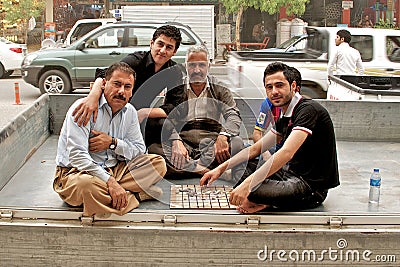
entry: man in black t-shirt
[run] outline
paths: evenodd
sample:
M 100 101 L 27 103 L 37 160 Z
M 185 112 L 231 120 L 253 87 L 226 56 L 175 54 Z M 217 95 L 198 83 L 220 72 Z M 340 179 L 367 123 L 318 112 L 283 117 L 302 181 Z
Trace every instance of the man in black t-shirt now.
M 231 193 L 230 200 L 231 204 L 238 206 L 238 210 L 243 213 L 253 213 L 269 207 L 275 207 L 287 210 L 297 210 L 317 207 L 325 200 L 328 190 L 339 185 L 339 178 L 334 128 L 330 117 L 326 109 L 313 100 L 303 98 L 296 90 L 295 75 L 290 67 L 282 63 L 275 62 L 267 66 L 264 73 L 264 84 L 268 98 L 273 105 L 282 109 L 280 117 L 272 129 L 253 145 L 240 152 L 230 159 L 204 175 L 200 181 L 201 185 L 211 184 L 227 169 L 247 160 L 252 159 L 265 151 L 277 142 L 283 142 L 283 146 L 262 165 L 248 176 L 244 175 Z
M 180 30 L 174 26 L 170 25 L 165 25 L 156 29 L 150 42 L 150 51 L 144 52 L 137 52 L 130 54 L 121 60 L 129 65 L 136 73 L 136 79 L 135 84 L 130 102 L 138 111 L 139 123 L 140 121 L 143 132 L 146 127 L 146 132 L 151 133 L 143 135 L 147 146 L 154 142 L 160 143 L 159 136 L 153 133 L 161 132 L 162 119 L 167 116 L 164 110 L 160 108 L 149 108 L 153 101 L 165 88 L 170 89 L 174 88 L 182 83 L 182 71 L 178 64 L 171 59 L 176 53 L 182 40 Z M 76 122 L 80 125 L 88 123 L 92 114 L 95 122 L 97 116 L 98 102 L 102 93 L 101 85 L 104 77 L 105 69 L 96 69 L 96 79 L 90 93 L 74 111 L 73 114 Z

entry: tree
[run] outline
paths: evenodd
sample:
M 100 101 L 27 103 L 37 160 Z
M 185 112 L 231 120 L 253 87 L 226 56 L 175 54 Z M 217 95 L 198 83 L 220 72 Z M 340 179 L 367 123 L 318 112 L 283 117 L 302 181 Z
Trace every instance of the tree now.
M 279 12 L 282 7 L 285 7 L 287 15 L 297 14 L 298 15 L 302 15 L 305 11 L 305 5 L 311 0 L 267 0 L 221 0 L 226 9 L 227 13 L 237 13 L 236 22 L 235 37 L 236 47 L 240 50 L 240 28 L 241 18 L 243 13 L 247 8 L 252 7 L 259 10 L 263 12 L 267 12 L 270 14 L 275 14 Z
M 5 20 L 10 24 L 17 24 L 24 34 L 25 42 L 27 41 L 28 26 L 28 22 L 31 17 L 37 18 L 44 13 L 45 5 L 45 1 L 41 0 L 4 0 L 3 6 L 5 13 Z

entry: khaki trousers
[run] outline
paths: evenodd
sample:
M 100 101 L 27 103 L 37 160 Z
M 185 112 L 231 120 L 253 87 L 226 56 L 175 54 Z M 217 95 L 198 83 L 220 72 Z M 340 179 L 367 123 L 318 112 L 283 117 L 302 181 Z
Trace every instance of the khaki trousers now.
M 78 206 L 83 205 L 83 216 L 91 216 L 95 214 L 106 213 L 114 213 L 120 215 L 126 214 L 133 209 L 139 206 L 139 202 L 136 198 L 133 193 L 142 192 L 146 192 L 149 196 L 156 186 L 154 185 L 161 180 L 166 172 L 165 160 L 161 156 L 149 154 L 145 154 L 137 157 L 126 164 L 125 162 L 119 162 L 116 166 L 107 169 L 121 186 L 127 191 L 128 203 L 126 207 L 120 210 L 112 208 L 112 199 L 109 194 L 107 184 L 99 178 L 74 168 L 68 168 L 57 166 L 53 187 L 63 201 L 72 206 Z

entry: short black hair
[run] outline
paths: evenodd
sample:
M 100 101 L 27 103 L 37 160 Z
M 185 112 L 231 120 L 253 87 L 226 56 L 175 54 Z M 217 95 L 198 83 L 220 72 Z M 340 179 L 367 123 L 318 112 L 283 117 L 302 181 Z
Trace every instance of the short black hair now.
M 339 30 L 337 33 L 337 34 L 340 38 L 344 38 L 344 40 L 346 43 L 350 43 L 352 37 L 351 36 L 350 32 L 347 30 L 341 29 L 343 30 Z
M 289 84 L 290 85 L 295 81 L 297 86 L 301 86 L 301 75 L 299 71 L 295 68 L 287 65 L 281 62 L 274 62 L 269 64 L 266 68 L 264 72 L 264 79 L 263 81 L 265 86 L 265 80 L 266 76 L 268 76 L 274 74 L 278 72 L 282 72 Z
M 117 71 L 117 70 L 131 75 L 132 74 L 135 80 L 136 74 L 135 72 L 127 63 L 123 62 L 115 62 L 107 68 L 105 75 L 105 79 L 108 81 L 111 77 L 114 72 Z
M 296 86 L 299 87 L 300 90 L 301 86 L 302 79 L 300 71 L 297 68 L 293 67 L 289 67 L 290 69 L 293 73 L 294 77 L 294 81 L 296 82 Z
M 164 35 L 167 37 L 171 38 L 176 41 L 175 48 L 176 51 L 179 47 L 182 40 L 181 34 L 180 30 L 176 27 L 171 25 L 164 25 L 160 27 L 156 29 L 157 30 L 153 33 L 153 37 L 152 40 L 154 41 L 159 37 L 162 35 Z

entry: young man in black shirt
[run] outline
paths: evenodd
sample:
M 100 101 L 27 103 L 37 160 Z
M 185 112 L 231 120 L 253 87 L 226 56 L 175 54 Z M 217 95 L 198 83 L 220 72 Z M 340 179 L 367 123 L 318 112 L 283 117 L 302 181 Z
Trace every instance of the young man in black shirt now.
M 161 130 L 162 121 L 158 118 L 165 118 L 167 116 L 164 110 L 160 108 L 149 109 L 152 102 L 165 88 L 169 89 L 174 88 L 182 83 L 182 72 L 178 65 L 171 59 L 176 53 L 180 45 L 182 39 L 180 30 L 174 26 L 170 25 L 165 25 L 156 29 L 150 42 L 150 51 L 141 51 L 130 54 L 120 61 L 125 62 L 136 72 L 136 79 L 132 97 L 130 102 L 138 111 L 139 122 L 142 124 L 142 131 L 145 126 L 147 132 L 152 131 L 153 135 L 144 135 L 147 146 L 154 142 L 159 142 L 159 137 L 153 133 Z M 96 79 L 92 89 L 87 98 L 75 109 L 73 114 L 76 122 L 80 125 L 88 123 L 92 114 L 94 114 L 94 121 L 97 118 L 98 102 L 102 92 L 102 83 L 105 71 L 103 68 L 96 71 Z M 157 118 L 156 120 L 147 120 L 147 118 Z M 152 128 L 150 131 L 146 128 Z
M 255 171 L 247 177 L 243 176 L 230 195 L 230 202 L 234 205 L 238 206 L 238 210 L 243 213 L 253 213 L 271 206 L 289 210 L 297 210 L 317 207 L 325 200 L 328 190 L 339 185 L 339 176 L 337 162 L 336 144 L 333 124 L 327 110 L 314 100 L 303 98 L 296 90 L 295 76 L 290 67 L 282 63 L 275 62 L 268 65 L 264 73 L 264 83 L 267 95 L 273 105 L 282 109 L 280 117 L 273 128 L 257 142 L 214 169 L 205 174 L 200 181 L 200 185 L 208 185 L 217 179 L 227 169 L 249 159 L 253 159 L 275 144 L 283 141 L 283 146 Z

